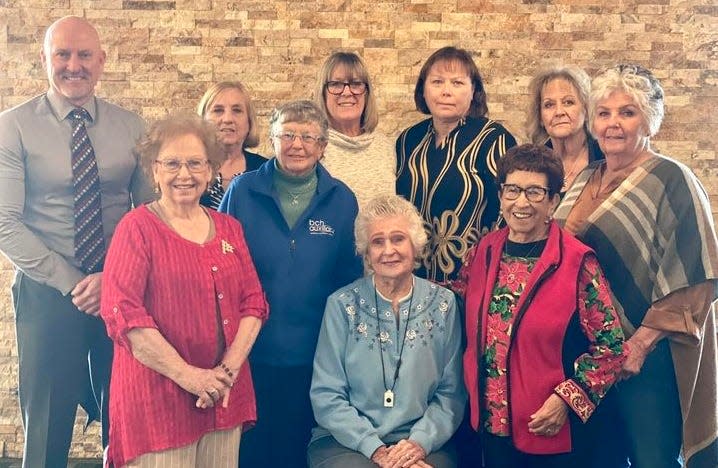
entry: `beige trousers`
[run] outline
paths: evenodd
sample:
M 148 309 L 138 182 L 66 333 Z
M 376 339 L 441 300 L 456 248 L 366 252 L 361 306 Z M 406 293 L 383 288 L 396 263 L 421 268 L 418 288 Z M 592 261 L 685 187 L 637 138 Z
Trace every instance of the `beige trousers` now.
M 192 444 L 159 452 L 154 452 L 141 455 L 128 463 L 125 468 L 238 468 L 239 448 L 242 431 L 241 426 L 236 427 L 238 428 L 208 433 Z

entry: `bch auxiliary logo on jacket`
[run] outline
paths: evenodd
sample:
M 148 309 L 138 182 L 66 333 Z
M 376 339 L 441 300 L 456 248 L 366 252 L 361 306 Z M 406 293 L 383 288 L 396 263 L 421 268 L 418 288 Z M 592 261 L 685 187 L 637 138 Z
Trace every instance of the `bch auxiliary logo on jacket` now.
M 334 228 L 329 225 L 328 223 L 321 219 L 317 220 L 309 219 L 308 224 L 309 222 L 309 228 L 310 234 L 317 235 L 328 235 L 333 236 L 335 232 Z

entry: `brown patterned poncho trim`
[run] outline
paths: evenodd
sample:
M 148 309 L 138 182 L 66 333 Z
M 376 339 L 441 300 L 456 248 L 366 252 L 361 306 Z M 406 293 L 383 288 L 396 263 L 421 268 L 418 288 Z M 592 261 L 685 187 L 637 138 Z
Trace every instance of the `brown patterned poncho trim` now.
M 575 235 L 595 250 L 617 301 L 616 308 L 629 335 L 639 326 L 651 304 L 680 289 L 718 280 L 718 242 L 707 195 L 700 182 L 687 166 L 664 156 L 655 156 L 640 164 L 621 184 L 588 218 L 585 227 Z M 686 345 L 686 340 L 670 340 L 683 417 L 683 449 L 686 466 L 692 466 L 690 458 L 698 452 L 718 442 L 718 417 L 716 369 L 716 337 L 715 301 L 705 315 L 700 342 L 693 346 Z M 564 198 L 555 216 L 562 226 L 593 173 L 605 162 L 597 160 L 580 174 Z

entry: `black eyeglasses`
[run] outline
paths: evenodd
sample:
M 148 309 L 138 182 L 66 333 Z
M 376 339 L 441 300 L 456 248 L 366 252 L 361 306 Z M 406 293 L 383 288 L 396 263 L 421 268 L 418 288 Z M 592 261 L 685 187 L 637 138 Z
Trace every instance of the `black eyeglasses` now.
M 538 186 L 531 186 L 524 188 L 514 184 L 502 184 L 501 186 L 502 196 L 507 200 L 514 200 L 518 199 L 521 193 L 524 193 L 528 201 L 537 203 L 543 201 L 549 192 L 549 189 Z
M 351 94 L 356 95 L 360 95 L 365 93 L 367 89 L 367 83 L 360 81 L 352 81 L 348 82 L 336 81 L 328 81 L 325 86 L 327 90 L 330 94 L 337 95 L 341 95 L 346 87 L 349 87 Z
M 179 172 L 182 166 L 186 166 L 190 173 L 199 173 L 204 171 L 209 163 L 207 160 L 195 159 L 191 159 L 184 161 L 177 159 L 164 159 L 162 160 L 155 160 L 155 163 L 161 165 L 164 170 L 169 173 L 174 173 Z

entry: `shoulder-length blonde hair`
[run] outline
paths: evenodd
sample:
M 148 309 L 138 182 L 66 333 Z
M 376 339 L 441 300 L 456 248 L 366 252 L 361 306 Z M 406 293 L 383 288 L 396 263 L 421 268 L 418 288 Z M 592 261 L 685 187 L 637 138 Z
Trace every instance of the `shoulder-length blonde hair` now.
M 345 67 L 351 78 L 366 83 L 365 106 L 360 119 L 360 127 L 364 132 L 369 133 L 373 132 L 378 124 L 378 112 L 376 100 L 372 82 L 365 63 L 359 55 L 353 52 L 347 51 L 335 51 L 326 59 L 321 68 L 315 84 L 314 97 L 315 101 L 324 113 L 329 117 L 328 110 L 326 104 L 326 86 L 331 77 L 332 72 L 339 66 Z
M 245 86 L 240 81 L 225 81 L 211 85 L 206 91 L 200 100 L 197 107 L 197 114 L 204 119 L 207 119 L 207 114 L 218 95 L 222 92 L 229 89 L 235 89 L 243 95 L 246 103 L 249 126 L 248 134 L 243 143 L 243 147 L 256 147 L 259 143 L 259 133 L 258 133 L 256 112 L 249 94 Z
M 552 81 L 559 79 L 569 82 L 576 90 L 580 102 L 584 109 L 586 117 L 584 124 L 584 130 L 588 136 L 588 108 L 591 85 L 590 79 L 586 72 L 580 68 L 572 65 L 556 66 L 540 70 L 532 79 L 529 85 L 529 107 L 527 113 L 526 129 L 531 142 L 535 144 L 544 144 L 549 137 L 543 125 L 541 117 L 541 108 L 542 92 L 545 86 Z

